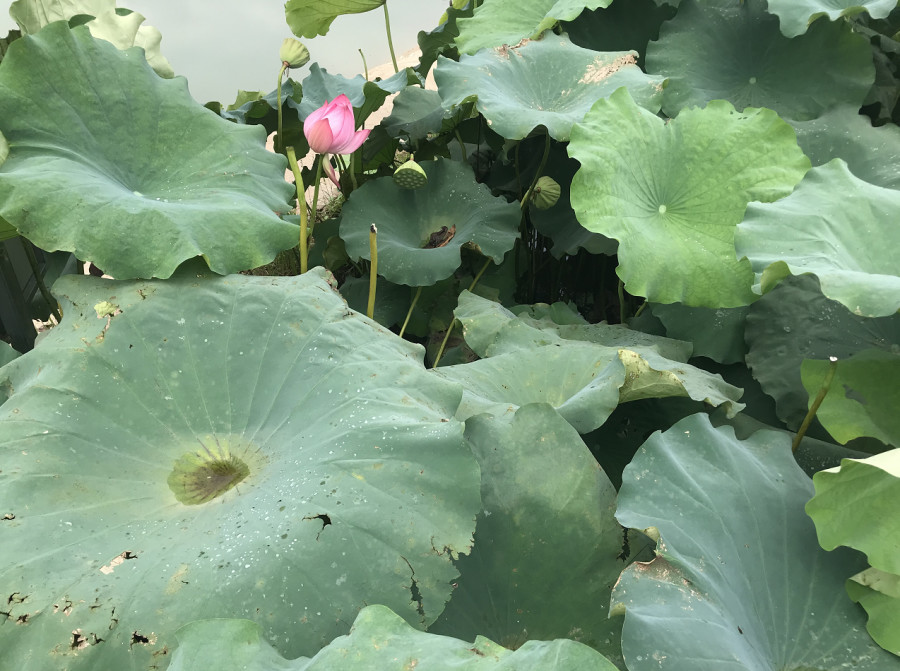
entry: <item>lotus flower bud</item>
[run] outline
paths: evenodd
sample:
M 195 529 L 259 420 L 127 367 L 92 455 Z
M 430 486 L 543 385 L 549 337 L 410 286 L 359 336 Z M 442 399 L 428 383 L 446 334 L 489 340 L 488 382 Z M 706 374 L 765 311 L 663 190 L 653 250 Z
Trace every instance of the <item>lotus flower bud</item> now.
M 428 183 L 428 178 L 423 168 L 413 160 L 408 160 L 395 170 L 393 174 L 393 178 L 396 184 L 402 188 L 409 189 L 416 189 L 424 187 Z
M 542 176 L 538 180 L 534 188 L 533 195 L 533 200 L 536 207 L 541 210 L 545 210 L 555 205 L 560 196 L 561 190 L 560 185 L 550 177 Z
M 286 38 L 283 42 L 279 52 L 279 56 L 282 63 L 287 63 L 289 68 L 298 68 L 306 64 L 310 59 L 310 55 L 308 50 L 300 41 L 293 38 Z

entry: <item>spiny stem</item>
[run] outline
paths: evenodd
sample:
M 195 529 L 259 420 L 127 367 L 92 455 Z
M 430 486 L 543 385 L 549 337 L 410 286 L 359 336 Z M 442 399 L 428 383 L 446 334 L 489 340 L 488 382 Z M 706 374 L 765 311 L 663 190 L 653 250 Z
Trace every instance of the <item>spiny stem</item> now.
M 624 284 L 623 280 L 619 278 L 617 287 L 617 291 L 619 302 L 619 312 L 620 324 L 625 324 L 626 320 L 625 315 Z
M 51 313 L 58 323 L 62 320 L 61 316 L 58 310 L 58 304 L 46 286 L 44 279 L 32 246 L 25 238 L 19 236 L 19 239 L 41 294 L 50 309 Z
M 395 73 L 399 72 L 398 66 L 394 51 L 391 34 L 390 20 L 388 11 L 387 2 L 386 0 L 383 5 L 385 18 L 385 24 L 388 43 L 392 61 Z
M 277 90 L 277 145 L 276 147 L 277 151 L 282 151 L 283 147 L 282 130 L 283 132 L 282 115 L 282 107 L 281 103 L 282 99 L 282 81 L 284 73 L 289 68 L 289 63 L 284 61 L 278 75 Z
M 404 333 L 416 304 L 420 297 L 422 290 L 422 286 L 418 287 L 399 333 L 399 337 L 403 337 Z
M 455 316 L 446 332 L 434 361 L 433 368 L 436 368 L 447 344 L 451 333 L 457 321 Z M 468 289 L 470 291 L 472 291 L 488 267 L 492 259 L 488 257 L 482 267 L 473 280 Z
M 468 161 L 466 152 L 465 145 L 459 132 L 458 129 L 454 129 L 454 133 L 459 145 L 461 150 L 462 162 L 467 163 Z
M 796 453 L 800 443 L 821 404 L 826 396 L 829 390 L 836 373 L 838 358 L 833 356 L 829 358 L 830 365 L 818 393 L 810 407 L 809 410 L 792 442 L 792 452 Z
M 367 309 L 367 315 L 370 319 L 374 319 L 374 310 L 377 280 L 377 267 L 378 263 L 377 246 L 377 229 L 374 223 L 370 225 L 369 241 L 371 262 L 370 266 L 369 291 Z
M 545 129 L 545 145 L 543 154 L 539 165 L 528 190 L 521 200 L 521 208 L 524 210 L 530 200 L 534 189 L 537 182 L 541 176 L 549 156 L 550 144 L 550 139 L 549 132 Z
M 305 198 L 305 192 L 300 168 L 297 161 L 294 147 L 290 145 L 287 149 L 287 155 L 293 176 L 294 176 L 301 221 L 300 226 L 299 246 L 301 274 L 307 272 L 308 268 L 308 227 L 307 204 Z

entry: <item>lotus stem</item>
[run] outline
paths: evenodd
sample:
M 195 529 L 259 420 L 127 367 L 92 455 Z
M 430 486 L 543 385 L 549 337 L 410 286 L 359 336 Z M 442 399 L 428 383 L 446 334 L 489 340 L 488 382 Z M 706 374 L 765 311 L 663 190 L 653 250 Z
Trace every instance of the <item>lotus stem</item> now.
M 396 58 L 392 41 L 391 32 L 390 21 L 387 3 L 387 0 L 383 3 L 386 31 L 388 44 L 395 73 L 399 72 L 398 64 Z
M 314 229 L 316 219 L 318 215 L 317 212 L 317 208 L 319 192 L 323 169 L 323 163 L 327 156 L 323 154 L 320 154 L 315 177 L 313 198 L 312 211 L 312 220 L 310 228 Z
M 622 279 L 618 279 L 617 292 L 619 303 L 619 312 L 620 324 L 625 324 L 626 320 L 626 315 L 624 293 L 624 283 Z
M 19 239 L 37 284 L 39 291 L 50 309 L 51 313 L 58 323 L 61 321 L 61 316 L 58 310 L 58 305 L 46 285 L 43 278 L 43 274 L 40 269 L 32 246 L 26 239 L 20 236 Z
M 836 372 L 838 358 L 833 356 L 829 358 L 830 365 L 818 393 L 810 407 L 810 408 L 792 442 L 792 452 L 796 453 L 800 443 L 813 419 L 819 407 L 828 393 Z
M 289 68 L 289 63 L 284 61 L 278 75 L 277 88 L 277 143 L 276 148 L 279 152 L 284 150 L 282 136 L 283 129 L 282 100 L 282 83 L 284 72 Z
M 530 185 L 528 190 L 522 198 L 520 206 L 524 210 L 530 200 L 537 182 L 542 175 L 544 169 L 549 156 L 550 144 L 550 139 L 549 132 L 545 129 L 545 145 L 543 154 L 537 170 Z
M 454 317 L 446 332 L 434 361 L 433 368 L 437 367 L 440 359 L 444 352 L 445 348 L 455 324 L 458 320 Z M 488 267 L 492 259 L 488 257 L 468 288 L 469 291 L 472 291 Z
M 377 281 L 377 267 L 378 263 L 377 248 L 377 228 L 374 223 L 370 225 L 369 241 L 371 261 L 369 275 L 369 289 L 367 309 L 367 315 L 370 319 L 374 319 L 374 311 Z
M 305 191 L 303 183 L 301 171 L 296 158 L 295 150 L 293 146 L 287 147 L 287 155 L 294 178 L 297 193 L 298 207 L 301 219 L 300 224 L 299 246 L 300 260 L 300 273 L 303 274 L 308 271 L 308 225 L 307 204 L 305 198 Z
M 404 333 L 416 304 L 420 297 L 422 290 L 422 286 L 418 287 L 399 333 L 399 337 L 403 337 Z
M 460 147 L 461 151 L 462 162 L 467 163 L 468 161 L 466 152 L 465 145 L 459 132 L 458 129 L 454 129 L 454 133 Z
M 365 78 L 366 81 L 369 81 L 369 76 L 368 72 L 367 63 L 363 52 L 361 48 L 358 50 L 362 60 L 364 68 Z

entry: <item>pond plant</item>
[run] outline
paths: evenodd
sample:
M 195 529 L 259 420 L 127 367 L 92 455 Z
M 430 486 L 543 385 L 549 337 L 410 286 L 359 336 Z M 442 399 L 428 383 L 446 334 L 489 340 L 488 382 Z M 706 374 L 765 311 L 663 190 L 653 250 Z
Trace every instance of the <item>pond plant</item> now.
M 0 40 L 0 222 L 46 250 L 67 250 L 113 277 L 64 276 L 51 287 L 63 317 L 27 354 L 0 349 L 0 668 L 27 671 L 246 669 L 526 669 L 822 671 L 900 669 L 900 130 L 900 16 L 895 0 L 828 2 L 821 0 L 454 0 L 433 31 L 420 33 L 421 63 L 381 80 L 333 75 L 310 60 L 294 38 L 272 47 L 276 90 L 240 93 L 233 104 L 197 103 L 161 54 L 159 33 L 112 0 L 16 0 L 9 9 L 19 28 Z M 294 36 L 311 39 L 347 13 L 382 10 L 390 34 L 386 0 L 288 0 L 284 15 Z M 323 218 L 303 195 L 326 174 L 338 185 L 343 207 Z M 253 274 L 280 254 L 296 260 L 295 275 Z M 393 95 L 392 111 L 377 124 L 366 121 Z

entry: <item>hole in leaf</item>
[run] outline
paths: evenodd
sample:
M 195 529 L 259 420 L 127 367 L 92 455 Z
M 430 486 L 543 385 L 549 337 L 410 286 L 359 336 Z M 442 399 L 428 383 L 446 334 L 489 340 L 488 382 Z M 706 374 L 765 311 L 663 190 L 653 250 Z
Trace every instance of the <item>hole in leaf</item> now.
M 150 644 L 150 639 L 136 631 L 132 632 L 131 645 L 140 644 Z

